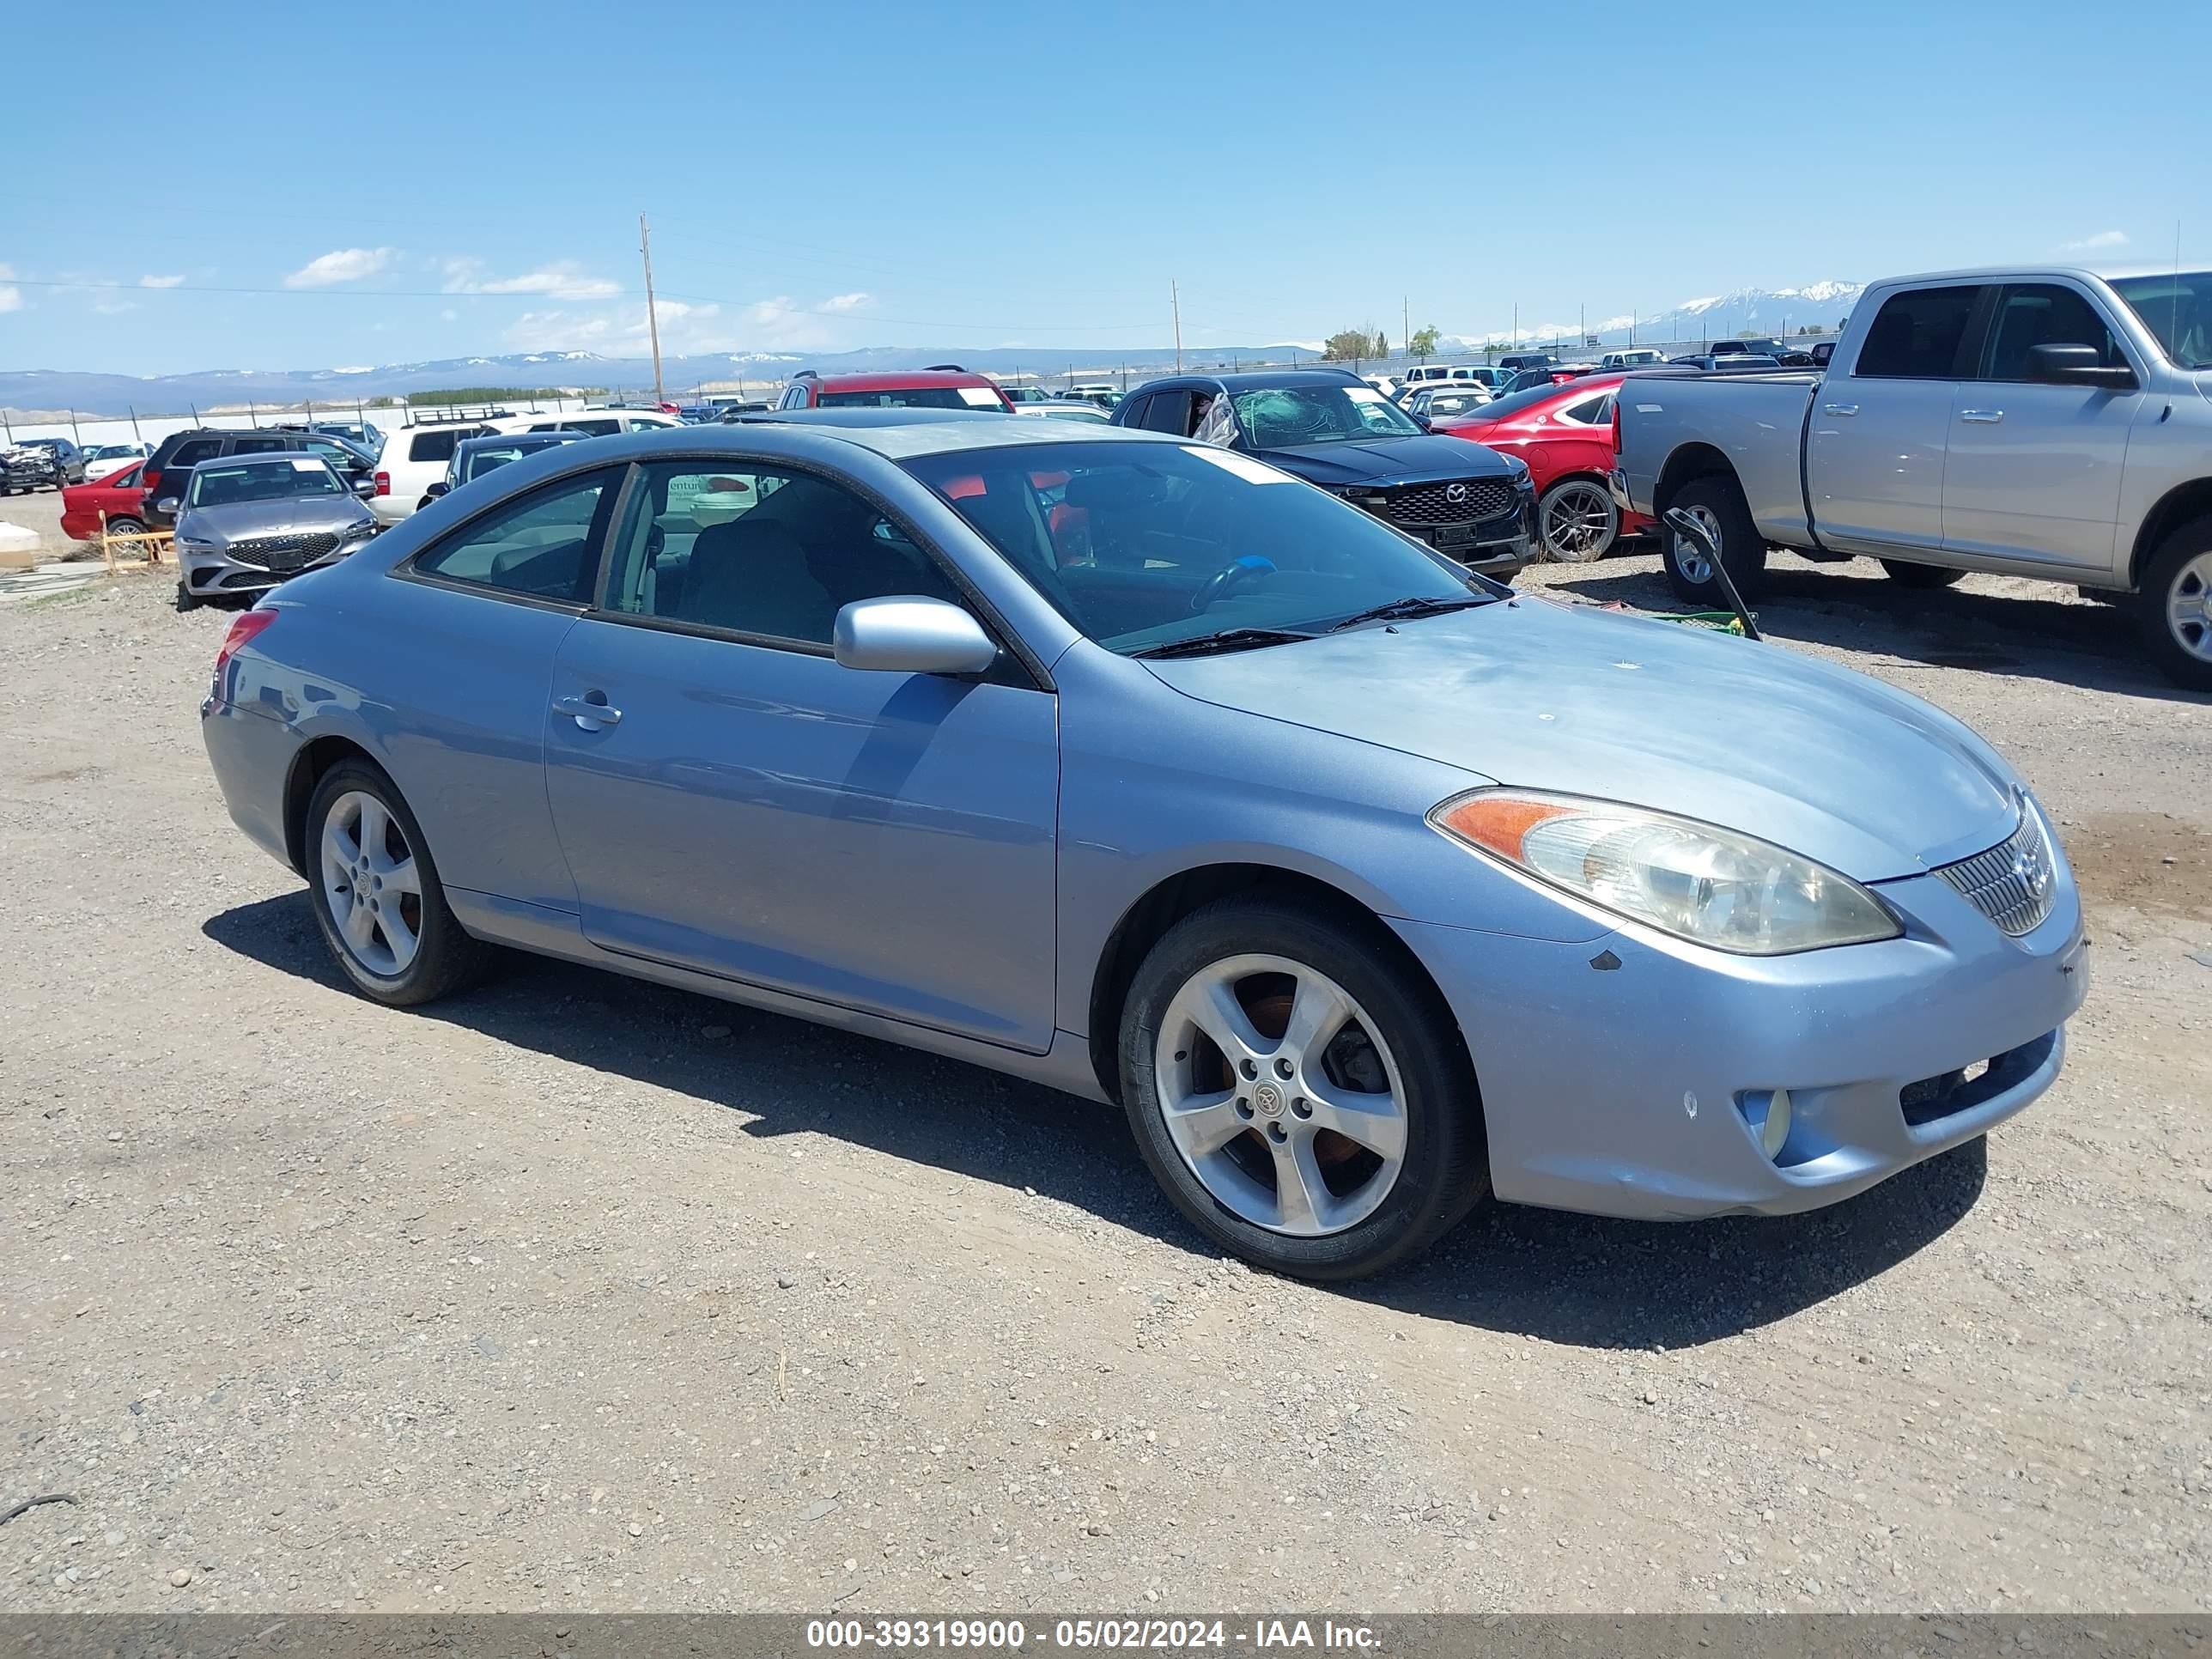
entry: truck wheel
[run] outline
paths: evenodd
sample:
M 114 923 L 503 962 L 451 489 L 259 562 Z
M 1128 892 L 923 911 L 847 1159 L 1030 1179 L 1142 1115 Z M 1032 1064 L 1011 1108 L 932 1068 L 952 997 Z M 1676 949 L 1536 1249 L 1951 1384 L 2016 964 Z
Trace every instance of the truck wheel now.
M 1899 560 L 1884 559 L 1880 562 L 1889 578 L 1902 586 L 1911 589 L 1933 590 L 1949 586 L 1960 580 L 1966 573 L 1962 570 Z
M 2138 620 L 2150 658 L 2170 679 L 2191 689 L 2212 690 L 2212 516 L 2187 522 L 2168 536 L 2146 568 L 2137 599 Z
M 1693 479 L 1677 491 L 1670 505 L 1692 514 L 1716 538 L 1723 562 L 1741 596 L 1747 605 L 1763 586 L 1768 550 L 1736 481 L 1726 473 L 1711 473 Z M 1701 551 L 1662 525 L 1662 562 L 1669 584 L 1677 598 L 1709 609 L 1725 608 L 1727 599 Z

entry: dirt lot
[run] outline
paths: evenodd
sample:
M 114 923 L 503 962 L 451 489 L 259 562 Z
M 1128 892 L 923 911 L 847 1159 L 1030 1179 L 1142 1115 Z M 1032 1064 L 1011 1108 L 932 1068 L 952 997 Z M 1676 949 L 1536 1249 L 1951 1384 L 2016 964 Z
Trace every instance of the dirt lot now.
M 1841 659 L 1935 699 L 1995 738 L 2051 805 L 2089 894 L 2094 983 L 2061 1085 L 1999 1135 L 1820 1215 L 1665 1228 L 1490 1208 L 1416 1269 L 1348 1294 L 1265 1279 L 1208 1253 L 1156 1196 L 1115 1117 L 996 1076 L 714 1002 L 538 963 L 434 1011 L 387 1012 L 341 990 L 295 880 L 231 829 L 200 753 L 194 710 L 226 617 L 174 614 L 146 581 L 0 607 L 0 689 L 16 714 L 0 757 L 2 1217 L 0 1512 L 33 1493 L 74 1493 L 0 1525 L 0 1602 L 11 1607 L 1151 1609 L 2203 1608 L 2212 1591 L 2212 700 L 2177 695 L 2137 666 L 2125 617 L 2054 589 L 1979 580 L 1936 596 L 1899 592 L 1868 572 L 1785 562 L 1762 615 L 1783 647 Z M 1585 599 L 1664 604 L 1650 557 L 1524 579 Z

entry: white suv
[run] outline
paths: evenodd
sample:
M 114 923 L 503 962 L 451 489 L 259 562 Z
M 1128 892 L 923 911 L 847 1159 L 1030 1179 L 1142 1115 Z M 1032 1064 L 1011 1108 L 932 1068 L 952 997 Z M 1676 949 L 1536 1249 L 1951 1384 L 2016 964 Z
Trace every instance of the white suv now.
M 483 422 L 453 422 L 422 423 L 401 428 L 385 435 L 374 472 L 374 494 L 368 502 L 370 511 L 380 524 L 390 526 L 415 513 L 429 483 L 443 479 L 457 445 L 463 440 L 490 433 L 495 428 Z
M 595 437 L 641 430 L 654 430 L 680 427 L 684 422 L 659 410 L 628 408 L 589 407 L 578 410 L 503 417 L 490 423 L 491 429 L 504 434 L 531 432 L 573 431 Z

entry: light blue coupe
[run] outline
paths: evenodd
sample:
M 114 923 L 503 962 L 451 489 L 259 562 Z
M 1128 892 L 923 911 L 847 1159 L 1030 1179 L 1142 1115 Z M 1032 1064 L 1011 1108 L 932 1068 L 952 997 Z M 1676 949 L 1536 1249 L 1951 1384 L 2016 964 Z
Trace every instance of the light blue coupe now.
M 367 996 L 404 1006 L 464 987 L 507 945 L 579 961 L 965 1059 L 1125 1107 L 1140 1152 L 1179 1210 L 1223 1247 L 1288 1274 L 1346 1279 L 1408 1258 L 1492 1193 L 1506 1200 L 1650 1218 L 1799 1210 L 1838 1200 L 1993 1127 L 2050 1086 L 2084 984 L 2079 898 L 2046 819 L 2011 768 L 1962 725 L 1905 694 L 1773 647 L 1514 596 L 1320 490 L 1236 453 L 1118 428 L 887 410 L 634 434 L 562 446 L 462 486 L 338 566 L 296 579 L 236 620 L 202 714 L 209 754 L 235 822 L 304 878 L 336 961 Z

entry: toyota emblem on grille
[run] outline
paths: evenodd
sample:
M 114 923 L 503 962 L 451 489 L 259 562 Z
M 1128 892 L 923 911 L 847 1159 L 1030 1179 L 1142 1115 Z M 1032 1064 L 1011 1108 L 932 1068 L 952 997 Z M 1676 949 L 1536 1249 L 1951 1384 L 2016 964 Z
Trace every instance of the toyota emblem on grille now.
M 1464 503 L 1469 495 L 1468 486 L 1464 483 L 1454 483 L 1446 487 L 1444 493 L 1446 501 L 1455 505 Z

